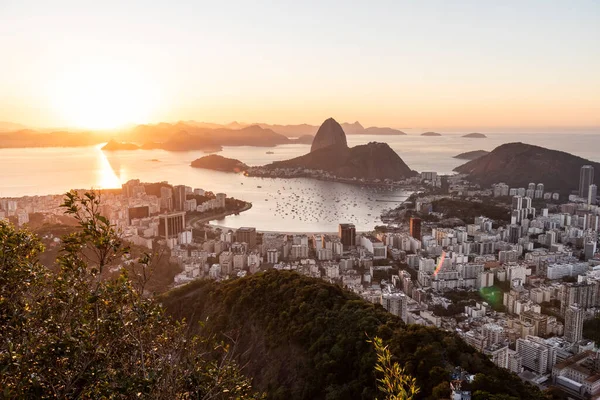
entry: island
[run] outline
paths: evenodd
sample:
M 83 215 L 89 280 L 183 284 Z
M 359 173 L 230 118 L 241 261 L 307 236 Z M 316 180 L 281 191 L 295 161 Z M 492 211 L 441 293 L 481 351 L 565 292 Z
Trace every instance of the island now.
M 473 160 L 486 155 L 490 153 L 489 152 L 484 150 L 476 150 L 472 151 L 461 153 L 453 157 L 453 158 L 458 159 L 469 160 Z
M 484 134 L 480 133 L 470 133 L 462 136 L 462 137 L 469 138 L 486 138 L 488 137 Z
M 361 133 L 364 135 L 407 135 L 406 133 L 400 130 L 395 129 L 387 127 L 367 127 L 369 128 L 365 128 L 364 132 Z
M 247 165 L 236 159 L 227 158 L 219 155 L 212 154 L 207 156 L 202 157 L 191 162 L 191 166 L 195 168 L 200 168 L 207 169 L 224 172 L 238 173 L 246 170 L 249 168 Z
M 420 135 L 422 136 L 443 136 L 439 133 L 435 132 L 425 132 Z

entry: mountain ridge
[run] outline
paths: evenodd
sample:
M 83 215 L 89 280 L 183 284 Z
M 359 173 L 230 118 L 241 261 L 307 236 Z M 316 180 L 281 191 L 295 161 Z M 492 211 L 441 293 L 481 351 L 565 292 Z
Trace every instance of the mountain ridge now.
M 488 187 L 495 183 L 503 182 L 512 187 L 527 187 L 529 182 L 544 183 L 546 191 L 556 191 L 566 195 L 578 187 L 580 167 L 584 165 L 592 165 L 596 169 L 600 170 L 600 164 L 565 152 L 519 142 L 505 143 L 497 147 L 488 154 L 456 167 L 454 171 L 465 174 L 473 181 Z M 598 185 L 598 176 L 595 181 Z

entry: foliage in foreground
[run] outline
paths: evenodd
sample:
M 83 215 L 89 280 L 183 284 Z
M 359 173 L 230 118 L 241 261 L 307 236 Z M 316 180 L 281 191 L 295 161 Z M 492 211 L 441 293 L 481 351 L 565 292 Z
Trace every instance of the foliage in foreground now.
M 103 269 L 113 262 L 127 260 L 128 251 L 107 219 L 99 214 L 99 197 L 94 193 L 79 194 L 72 192 L 67 195 L 64 206 L 67 214 L 74 216 L 80 224 L 80 230 L 63 239 L 62 251 L 57 260 L 58 273 L 51 273 L 38 262 L 38 255 L 43 249 L 39 239 L 27 231 L 17 230 L 5 222 L 0 222 L 0 398 L 120 398 L 185 399 L 254 398 L 249 380 L 241 374 L 228 345 L 209 336 L 191 335 L 189 325 L 169 319 L 157 302 L 143 296 L 143 278 L 151 268 L 151 256 L 146 256 L 139 260 L 135 283 L 124 271 L 118 278 L 109 280 L 100 279 Z
M 392 362 L 392 355 L 387 346 L 384 346 L 383 342 L 380 338 L 376 337 L 371 342 L 375 349 L 377 356 L 377 361 L 375 369 L 381 375 L 377 380 L 379 384 L 378 388 L 385 396 L 385 400 L 412 400 L 419 390 L 416 384 L 416 379 L 406 373 L 405 368 L 400 366 L 397 362 Z

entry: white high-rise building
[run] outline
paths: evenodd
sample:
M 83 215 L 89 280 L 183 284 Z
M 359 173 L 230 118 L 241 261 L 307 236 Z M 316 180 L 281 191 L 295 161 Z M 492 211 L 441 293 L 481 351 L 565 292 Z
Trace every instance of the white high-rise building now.
M 549 351 L 547 347 L 528 339 L 519 338 L 516 342 L 516 350 L 522 358 L 522 366 L 535 372 L 542 375 L 548 372 L 548 361 Z
M 596 205 L 597 203 L 597 199 L 596 201 L 597 195 L 597 185 L 593 184 L 592 183 L 589 187 L 588 194 L 588 205 Z
M 587 200 L 590 186 L 594 183 L 594 167 L 590 165 L 585 165 L 581 167 L 580 171 L 579 192 L 579 196 Z
M 584 310 L 576 304 L 573 304 L 566 309 L 565 315 L 564 336 L 567 341 L 571 343 L 575 343 L 582 339 L 582 334 L 584 318 Z
M 406 324 L 407 320 L 407 296 L 402 293 L 390 293 L 382 295 L 382 304 L 385 309 L 389 312 L 400 317 Z

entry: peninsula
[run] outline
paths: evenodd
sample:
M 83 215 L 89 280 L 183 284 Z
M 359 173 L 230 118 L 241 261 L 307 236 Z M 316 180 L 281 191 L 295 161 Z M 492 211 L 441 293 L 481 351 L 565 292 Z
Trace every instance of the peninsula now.
M 274 162 L 262 167 L 250 168 L 248 174 L 252 176 L 280 176 L 284 177 L 301 176 L 306 176 L 307 171 L 319 171 L 320 174 L 329 178 L 336 178 L 377 181 L 389 180 L 397 181 L 412 177 L 417 174 L 410 169 L 398 155 L 388 144 L 374 142 L 349 148 L 347 144 L 346 135 L 343 128 L 333 118 L 329 118 L 320 127 L 314 139 L 309 153 L 289 160 Z
M 526 187 L 531 182 L 544 182 L 546 189 L 566 194 L 577 188 L 577 180 L 572 177 L 579 177 L 580 169 L 583 165 L 591 165 L 596 169 L 600 170 L 600 163 L 590 161 L 565 152 L 553 150 L 533 145 L 518 142 L 505 144 L 497 147 L 488 154 L 468 162 L 454 169 L 454 171 L 467 175 L 469 180 L 485 186 L 489 186 L 498 182 L 503 182 L 512 187 Z
M 475 150 L 473 151 L 472 151 L 461 153 L 453 157 L 453 158 L 467 160 L 473 160 L 486 155 L 490 153 L 489 152 L 484 150 Z

